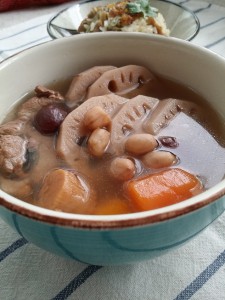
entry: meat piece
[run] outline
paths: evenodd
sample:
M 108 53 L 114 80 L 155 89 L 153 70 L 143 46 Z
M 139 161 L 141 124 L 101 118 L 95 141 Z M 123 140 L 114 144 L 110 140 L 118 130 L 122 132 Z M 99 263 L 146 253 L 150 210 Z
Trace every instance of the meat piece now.
M 107 96 L 94 97 L 86 101 L 81 105 L 70 113 L 65 119 L 61 125 L 57 139 L 56 150 L 59 157 L 67 161 L 68 164 L 73 166 L 77 159 L 82 159 L 82 155 L 80 155 L 81 148 L 79 144 L 80 144 L 80 139 L 90 134 L 87 130 L 83 123 L 83 119 L 86 112 L 93 107 L 98 106 L 102 107 L 109 116 L 113 116 L 121 107 L 127 100 L 127 99 L 112 94 Z
M 193 103 L 186 101 L 170 98 L 169 99 L 161 100 L 156 108 L 150 116 L 150 117 L 146 119 L 145 123 L 143 125 L 144 130 L 149 133 L 154 135 L 158 134 L 161 129 L 167 126 L 170 122 L 176 115 L 182 111 L 186 113 L 191 113 L 192 110 L 197 112 L 197 105 Z
M 35 96 L 23 103 L 18 111 L 18 117 L 25 122 L 33 118 L 34 114 L 38 111 L 44 106 L 55 103 L 63 103 L 64 101 L 64 97 L 58 92 L 47 88 L 42 86 L 37 86 L 35 89 L 37 96 Z
M 130 65 L 112 70 L 106 72 L 97 79 L 89 88 L 86 99 L 96 96 L 114 93 L 119 95 L 123 95 L 129 91 L 138 87 L 142 84 L 147 82 L 155 78 L 153 74 L 147 69 L 141 66 L 133 65 Z
M 88 87 L 91 85 L 105 72 L 117 68 L 113 66 L 97 66 L 89 69 L 81 73 L 80 73 L 74 77 L 71 83 L 68 91 L 65 98 L 67 103 L 69 107 L 73 107 L 85 98 Z
M 127 102 L 113 119 L 112 121 L 111 138 L 111 147 L 114 149 L 112 150 L 115 154 L 120 155 L 124 152 L 124 146 L 125 138 L 132 133 L 142 132 L 142 128 L 141 130 L 143 120 L 146 118 L 157 105 L 159 101 L 158 99 L 140 95 L 131 99 Z
M 41 98 L 42 97 L 50 98 L 56 100 L 56 101 L 60 101 L 64 100 L 64 97 L 57 91 L 52 90 L 47 88 L 43 86 L 37 85 L 39 86 L 36 86 L 35 90 L 37 97 Z
M 19 119 L 15 119 L 17 120 L 10 121 L 4 124 L 0 125 L 0 135 L 19 135 L 21 134 L 25 124 L 26 123 Z
M 35 97 L 32 98 L 28 100 L 29 101 L 24 102 L 18 112 L 18 117 L 25 122 L 33 118 L 36 113 L 44 106 L 55 103 L 61 103 L 64 101 L 57 98 Z
M 18 176 L 22 174 L 23 172 L 23 167 L 26 161 L 27 146 L 28 142 L 27 140 L 19 136 L 7 135 L 1 135 L 0 138 L 0 171 L 8 175 L 14 175 Z

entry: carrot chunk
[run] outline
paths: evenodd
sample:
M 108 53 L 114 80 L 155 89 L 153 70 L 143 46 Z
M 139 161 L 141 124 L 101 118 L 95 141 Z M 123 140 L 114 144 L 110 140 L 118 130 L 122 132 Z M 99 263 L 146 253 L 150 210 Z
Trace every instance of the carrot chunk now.
M 187 199 L 201 192 L 203 188 L 201 183 L 196 176 L 193 175 L 184 170 L 177 168 L 172 168 L 140 178 L 132 180 L 124 186 L 125 192 L 127 196 L 139 210 L 148 210 L 155 209 L 174 204 Z
M 114 199 L 108 199 L 101 203 L 97 205 L 94 214 L 99 215 L 107 215 L 124 214 L 130 213 L 132 212 L 127 203 L 126 200 L 117 198 L 112 198 Z

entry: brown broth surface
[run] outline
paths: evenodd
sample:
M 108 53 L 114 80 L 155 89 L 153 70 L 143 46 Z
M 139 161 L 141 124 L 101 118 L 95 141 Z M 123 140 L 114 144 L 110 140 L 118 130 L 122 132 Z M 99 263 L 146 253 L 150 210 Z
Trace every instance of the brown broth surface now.
M 152 84 L 145 84 L 138 88 L 129 92 L 123 97 L 130 98 L 140 94 L 162 99 L 169 98 L 175 98 L 190 101 L 199 104 L 206 116 L 210 116 L 210 118 L 206 117 L 204 122 L 200 123 L 196 120 L 181 111 L 170 123 L 157 134 L 156 139 L 165 136 L 170 136 L 175 137 L 180 146 L 172 149 L 160 145 L 158 149 L 170 151 L 176 155 L 179 159 L 178 163 L 174 166 L 184 169 L 198 177 L 203 184 L 205 189 L 208 189 L 223 179 L 225 171 L 224 167 L 225 157 L 225 131 L 224 120 L 220 120 L 218 116 L 211 107 L 206 104 L 202 98 L 189 88 L 164 78 L 158 77 L 159 81 L 153 85 Z M 24 134 L 28 136 L 32 136 L 39 144 L 37 161 L 24 178 L 13 179 L 0 176 L 0 185 L 3 190 L 10 191 L 10 186 L 13 182 L 28 181 L 31 183 L 33 192 L 27 197 L 19 197 L 23 200 L 33 204 L 38 205 L 36 197 L 42 183 L 43 179 L 49 171 L 55 168 L 72 168 L 63 161 L 57 158 L 55 151 L 55 141 L 58 135 L 45 135 L 41 134 L 34 128 L 31 120 L 26 126 Z M 101 159 L 91 157 L 85 162 L 81 159 L 77 166 L 77 171 L 86 180 L 89 186 L 96 194 L 97 204 L 117 198 L 122 198 L 127 201 L 130 208 L 130 212 L 136 212 L 135 208 L 124 195 L 123 190 L 123 184 L 112 178 L 108 175 L 109 164 L 112 158 L 110 152 L 106 153 Z M 142 163 L 136 158 L 134 158 L 137 170 L 135 177 L 154 172 L 158 170 L 150 170 L 144 167 Z M 70 79 L 54 83 L 48 87 L 60 91 L 63 95 L 67 89 Z M 85 143 L 81 146 L 81 158 L 83 152 L 87 151 Z M 7 120 L 12 119 L 16 112 L 15 110 L 10 113 Z

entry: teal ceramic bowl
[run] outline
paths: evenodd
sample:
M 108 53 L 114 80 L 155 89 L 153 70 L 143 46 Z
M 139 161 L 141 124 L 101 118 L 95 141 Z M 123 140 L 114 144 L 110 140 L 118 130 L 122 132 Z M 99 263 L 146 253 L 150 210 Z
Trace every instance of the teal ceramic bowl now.
M 36 245 L 46 250 L 59 255 L 82 262 L 97 265 L 114 265 L 137 262 L 159 256 L 180 246 L 194 237 L 214 221 L 225 210 L 225 179 L 200 195 L 174 205 L 154 210 L 131 214 L 104 216 L 78 215 L 48 210 L 21 201 L 0 190 L 0 217 L 26 239 Z M 192 88 L 204 97 L 225 120 L 225 88 L 224 84 L 225 68 L 225 59 L 209 51 L 182 40 L 132 33 L 105 33 L 104 35 L 95 33 L 60 39 L 37 46 L 11 57 L 0 64 L 0 77 L 1 89 L 0 98 L 1 106 L 0 117 L 2 121 L 12 105 L 19 99 L 38 84 L 50 82 L 73 75 L 95 65 L 109 64 L 114 65 L 137 64 L 146 66 L 153 71 Z

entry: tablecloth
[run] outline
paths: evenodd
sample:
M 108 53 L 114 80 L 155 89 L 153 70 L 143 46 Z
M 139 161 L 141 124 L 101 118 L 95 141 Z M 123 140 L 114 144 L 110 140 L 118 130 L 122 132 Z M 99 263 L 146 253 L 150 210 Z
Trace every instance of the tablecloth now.
M 16 233 L 6 224 L 0 220 L 0 300 L 7 300 L 15 299 L 22 300 L 58 299 L 101 300 L 185 300 L 189 299 L 198 300 L 225 300 L 225 212 L 211 225 L 187 244 L 163 256 L 147 261 L 130 265 L 110 267 L 104 267 L 84 264 L 56 256 L 43 250 L 28 242 Z M 66 6 L 66 4 L 43 9 L 23 10 L 17 14 L 12 12 L 0 14 L 0 60 L 4 60 L 5 58 L 30 46 L 50 40 L 46 30 L 46 23 L 52 15 Z M 225 56 L 225 0 L 206 0 L 208 1 L 188 0 L 180 1 L 174 0 L 174 2 L 182 4 L 195 12 L 199 18 L 201 25 L 200 33 L 190 42 L 200 45 Z M 11 22 L 14 26 L 2 29 L 2 25 L 9 23 L 6 18 L 17 17 L 21 20 L 28 16 L 28 20 L 17 24 L 15 20 Z M 67 6 L 74 4 L 70 2 Z

